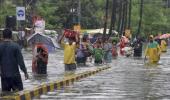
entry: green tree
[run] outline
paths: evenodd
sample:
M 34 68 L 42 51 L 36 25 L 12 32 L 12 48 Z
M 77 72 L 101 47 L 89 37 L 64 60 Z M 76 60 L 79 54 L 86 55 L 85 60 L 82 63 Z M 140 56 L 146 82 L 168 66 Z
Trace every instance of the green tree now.
M 73 2 L 75 2 L 75 0 L 36 0 L 36 2 L 34 2 L 35 6 L 34 11 L 36 14 L 41 16 L 45 19 L 46 23 L 46 28 L 49 29 L 64 28 L 67 26 L 72 26 L 73 17 L 76 17 L 72 15 L 74 14 L 70 11 L 73 6 Z M 170 32 L 170 17 L 169 12 L 170 14 L 170 10 L 169 8 L 165 8 L 162 4 L 163 0 L 144 0 L 144 3 L 143 16 L 140 35 L 145 36 L 149 34 L 153 34 L 155 35 L 161 32 Z M 83 29 L 87 29 L 102 28 L 104 25 L 104 18 L 105 0 L 81 0 L 81 25 Z M 23 4 L 23 0 L 0 0 L 0 27 L 5 27 L 5 17 L 8 15 L 15 15 L 16 10 L 15 7 Z M 140 16 L 139 17 L 140 5 L 140 0 L 130 0 L 132 1 L 131 22 L 131 28 L 134 36 L 137 32 L 138 24 Z M 109 17 L 108 23 L 110 23 L 112 7 L 112 0 L 109 0 Z M 118 8 L 117 13 L 118 18 L 117 18 L 116 22 L 118 23 L 119 17 L 119 9 L 121 8 Z M 108 25 L 108 29 L 109 27 L 111 25 Z M 120 0 L 123 1 L 125 0 Z

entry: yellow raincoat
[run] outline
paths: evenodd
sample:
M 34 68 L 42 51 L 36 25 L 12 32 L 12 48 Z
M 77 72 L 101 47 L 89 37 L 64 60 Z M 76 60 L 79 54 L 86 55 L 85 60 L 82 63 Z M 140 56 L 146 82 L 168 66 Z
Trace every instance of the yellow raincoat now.
M 157 63 L 160 59 L 161 50 L 159 44 L 155 41 L 152 42 L 154 43 L 149 43 L 145 51 L 145 57 L 148 57 L 149 61 L 149 63 Z
M 70 43 L 66 43 L 64 46 L 64 64 L 72 64 L 76 63 L 75 60 L 75 53 L 76 47 L 76 43 L 74 43 L 71 45 L 68 44 Z
M 162 53 L 163 52 L 167 52 L 167 44 L 165 40 L 161 40 L 161 45 L 160 45 Z

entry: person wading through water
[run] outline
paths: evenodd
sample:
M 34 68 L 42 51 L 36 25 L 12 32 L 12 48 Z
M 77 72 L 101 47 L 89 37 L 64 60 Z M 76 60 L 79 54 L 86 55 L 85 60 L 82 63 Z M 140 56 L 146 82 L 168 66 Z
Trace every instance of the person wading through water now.
M 23 90 L 23 85 L 21 77 L 19 70 L 19 65 L 20 67 L 20 69 L 24 72 L 25 76 L 25 79 L 28 79 L 28 75 L 27 70 L 25 66 L 24 60 L 20 49 L 20 46 L 12 41 L 12 31 L 9 29 L 5 29 L 3 32 L 3 36 L 4 40 L 1 44 L 0 42 L 0 64 L 1 76 L 1 80 L 2 92 L 10 92 L 11 90 L 14 91 L 19 91 Z
M 149 60 L 149 63 L 153 64 L 157 64 L 160 59 L 161 51 L 159 44 L 155 41 L 154 41 L 153 37 L 154 39 L 153 35 L 150 35 L 149 40 L 149 44 L 148 44 L 146 49 L 145 52 L 145 60 L 147 56 Z
M 74 38 L 66 38 L 69 40 L 65 42 L 64 45 L 64 57 L 65 71 L 75 71 L 77 66 L 76 65 L 76 58 L 75 60 L 76 56 L 75 54 L 76 50 L 76 43 L 78 43 L 78 34 L 76 34 Z M 61 44 L 61 40 L 65 37 L 65 34 L 63 34 L 59 41 L 60 45 Z
M 138 37 L 136 40 L 136 42 L 135 40 L 132 46 L 134 49 L 134 55 L 132 56 L 137 57 L 142 57 L 142 49 L 143 45 L 142 40 Z
M 45 76 L 47 74 L 47 70 L 48 58 L 48 50 L 44 45 L 43 43 L 36 43 L 35 47 L 34 48 L 33 54 L 32 67 L 32 71 L 34 75 L 44 74 Z

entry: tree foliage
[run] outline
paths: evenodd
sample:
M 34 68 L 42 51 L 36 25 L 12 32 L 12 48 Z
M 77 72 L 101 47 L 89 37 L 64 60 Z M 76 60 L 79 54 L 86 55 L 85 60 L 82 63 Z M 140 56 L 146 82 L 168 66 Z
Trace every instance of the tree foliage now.
M 68 26 L 72 26 L 73 17 L 75 17 L 73 13 L 70 11 L 73 5 L 73 2 L 76 2 L 76 0 L 37 0 L 36 5 L 36 14 L 41 16 L 45 19 L 46 23 L 46 27 L 47 29 L 51 29 L 64 28 Z M 141 33 L 139 33 L 143 36 L 147 36 L 149 34 L 155 34 L 166 32 L 170 32 L 170 17 L 169 12 L 170 14 L 170 9 L 163 6 L 163 0 L 144 0 L 143 19 L 142 18 Z M 104 18 L 105 0 L 81 0 L 81 25 L 83 29 L 85 29 L 102 28 L 104 23 Z M 6 15 L 15 15 L 15 7 L 19 5 L 20 6 L 22 5 L 24 0 L 0 0 L 0 27 L 4 27 L 5 19 Z M 134 36 L 137 32 L 137 28 L 139 20 L 139 18 L 140 0 L 132 0 L 132 6 L 131 25 L 131 29 Z M 109 0 L 109 18 L 110 20 L 112 5 L 111 5 L 112 0 Z M 120 18 L 117 18 L 117 22 L 118 20 Z M 109 24 L 108 27 L 109 29 Z
M 142 21 L 142 28 L 141 35 L 146 36 L 150 34 L 156 35 L 160 33 L 165 33 L 170 31 L 168 28 L 169 27 L 168 22 L 170 18 L 167 13 L 170 11 L 170 9 L 169 8 L 165 8 L 163 5 L 163 4 L 162 0 L 144 0 L 143 18 Z M 134 35 L 136 32 L 137 28 L 136 26 L 138 22 L 139 18 L 139 1 L 135 0 L 133 0 L 133 4 L 132 8 L 133 6 L 132 13 L 132 23 L 133 27 L 132 27 Z

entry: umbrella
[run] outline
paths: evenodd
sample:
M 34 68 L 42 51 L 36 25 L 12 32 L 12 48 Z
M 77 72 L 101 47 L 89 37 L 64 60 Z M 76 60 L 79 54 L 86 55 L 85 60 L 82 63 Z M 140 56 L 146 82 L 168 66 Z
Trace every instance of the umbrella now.
M 160 39 L 160 38 L 159 34 L 158 36 L 154 37 L 154 39 Z
M 47 45 L 50 46 L 57 48 L 60 48 L 60 46 L 56 43 L 54 39 L 48 36 L 41 33 L 35 33 L 33 34 L 29 37 L 27 39 L 28 43 L 32 45 L 33 44 L 38 43 L 42 43 Z
M 167 38 L 169 38 L 169 34 L 164 34 L 160 36 L 160 39 Z

